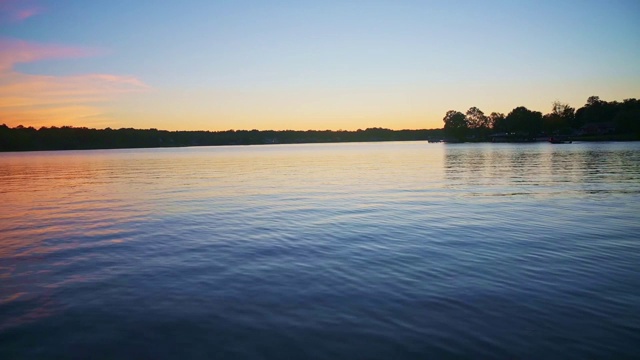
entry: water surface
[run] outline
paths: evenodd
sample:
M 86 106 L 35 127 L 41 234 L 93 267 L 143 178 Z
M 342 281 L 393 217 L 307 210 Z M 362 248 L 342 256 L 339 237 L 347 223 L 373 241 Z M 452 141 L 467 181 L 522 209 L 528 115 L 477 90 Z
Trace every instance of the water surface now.
M 430 357 L 551 358 L 640 357 L 640 143 L 529 144 L 431 144 L 423 142 L 381 143 L 2 153 L 0 161 L 0 358 L 342 358 L 393 359 Z

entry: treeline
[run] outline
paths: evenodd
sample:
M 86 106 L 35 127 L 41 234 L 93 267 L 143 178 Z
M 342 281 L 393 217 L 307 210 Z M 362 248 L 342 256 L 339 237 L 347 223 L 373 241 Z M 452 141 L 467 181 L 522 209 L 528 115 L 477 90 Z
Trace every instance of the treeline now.
M 443 119 L 445 133 L 447 137 L 459 140 L 470 140 L 485 141 L 498 133 L 515 135 L 522 139 L 532 139 L 543 136 L 562 135 L 582 136 L 588 138 L 589 136 L 616 135 L 631 139 L 640 139 L 640 100 L 634 99 L 628 99 L 621 102 L 615 101 L 608 102 L 602 100 L 597 96 L 592 96 L 587 99 L 586 104 L 577 110 L 566 104 L 559 102 L 554 102 L 550 113 L 544 114 L 538 111 L 532 111 L 523 106 L 517 107 L 507 114 L 493 112 L 488 115 L 476 107 L 472 107 L 465 113 L 453 110 L 448 111 Z
M 578 136 L 583 139 L 617 139 L 640 140 L 640 100 L 634 99 L 607 102 L 593 95 L 583 107 L 576 110 L 565 103 L 554 102 L 550 113 L 545 114 L 522 107 L 517 107 L 507 114 L 493 112 L 487 115 L 475 106 L 464 113 L 452 109 L 444 115 L 444 129 L 420 130 L 393 130 L 382 128 L 372 128 L 354 131 L 318 131 L 314 130 L 302 131 L 287 130 L 279 131 L 239 130 L 217 131 L 173 131 L 125 128 L 117 129 L 94 129 L 82 127 L 43 127 L 36 129 L 32 127 L 0 125 L 0 151 L 63 150 L 164 147 L 306 143 L 430 140 L 453 139 L 460 141 L 489 141 L 497 135 L 510 136 L 514 139 L 528 141 L 542 136 L 563 135 Z
M 304 143 L 394 141 L 424 140 L 442 138 L 442 129 L 426 130 L 393 130 L 381 128 L 369 128 L 365 130 L 349 131 L 317 131 L 313 130 L 305 131 L 284 130 L 280 131 L 240 130 L 216 131 L 168 131 L 153 129 L 134 129 L 130 128 L 114 129 L 95 129 L 80 127 L 44 127 L 38 128 L 19 126 L 11 128 L 3 124 L 0 128 L 0 151 L 64 150 L 131 148 L 199 146 Z

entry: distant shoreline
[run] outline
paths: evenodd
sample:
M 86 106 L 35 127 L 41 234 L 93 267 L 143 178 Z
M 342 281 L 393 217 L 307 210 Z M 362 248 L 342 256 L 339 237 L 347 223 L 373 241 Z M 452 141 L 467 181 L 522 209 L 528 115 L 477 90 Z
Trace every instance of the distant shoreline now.
M 403 130 L 393 130 L 381 128 L 369 128 L 365 130 L 348 131 L 314 130 L 300 131 L 292 130 L 270 131 L 251 130 L 205 131 L 171 131 L 152 129 L 95 129 L 68 127 L 36 128 L 18 126 L 14 128 L 0 125 L 0 152 L 78 150 L 155 148 L 250 145 L 328 143 L 404 141 L 419 141 L 446 142 L 447 138 L 443 129 Z M 639 141 L 639 137 L 633 134 L 608 134 L 571 137 L 575 141 Z M 473 143 L 491 142 L 486 139 L 476 141 L 470 140 L 464 142 Z
M 220 146 L 243 145 L 325 143 L 400 141 L 411 141 L 444 139 L 443 129 L 419 130 L 393 130 L 381 128 L 371 128 L 353 131 L 311 130 L 304 131 L 292 130 L 238 130 L 216 131 L 172 131 L 152 129 L 134 129 L 130 128 L 114 129 L 96 129 L 69 127 L 36 128 L 19 126 L 11 129 L 5 125 L 0 125 L 0 151 L 94 150 L 99 149 L 149 148 L 203 146 Z

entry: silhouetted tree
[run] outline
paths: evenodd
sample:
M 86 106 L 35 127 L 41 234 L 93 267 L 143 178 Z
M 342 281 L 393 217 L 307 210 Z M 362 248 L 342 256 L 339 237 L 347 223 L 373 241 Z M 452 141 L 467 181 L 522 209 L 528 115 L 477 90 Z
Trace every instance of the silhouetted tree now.
M 449 110 L 443 119 L 444 123 L 444 128 L 445 134 L 459 140 L 464 140 L 467 134 L 468 130 L 468 124 L 466 118 L 464 114 L 458 111 L 453 110 Z
M 618 132 L 623 133 L 640 135 L 640 100 L 634 99 L 626 99 L 619 105 L 619 109 L 613 120 L 618 131 Z
M 542 113 L 536 111 L 532 111 L 523 106 L 521 106 L 514 109 L 506 116 L 505 121 L 507 125 L 512 131 L 521 132 L 527 134 L 530 138 L 538 135 L 542 128 Z
M 576 129 L 578 129 L 584 125 L 589 124 L 593 124 L 613 122 L 615 116 L 618 110 L 619 103 L 615 102 L 607 102 L 602 100 L 597 96 L 592 96 L 587 99 L 587 103 L 581 108 L 576 111 L 575 118 L 571 126 Z
M 505 132 L 507 131 L 503 129 L 505 127 L 504 120 L 505 120 L 505 116 L 503 113 L 493 112 L 489 115 L 489 119 L 490 127 L 495 131 Z
M 466 113 L 466 118 L 469 128 L 474 129 L 489 128 L 490 124 L 489 123 L 489 119 L 479 108 L 475 107 L 470 107 Z
M 544 115 L 543 120 L 543 131 L 548 134 L 556 133 L 569 134 L 571 131 L 570 125 L 574 123 L 575 109 L 566 104 L 556 101 L 553 104 L 551 113 Z
M 483 139 L 487 137 L 489 133 L 490 129 L 490 119 L 479 108 L 475 107 L 470 107 L 466 113 L 466 120 L 469 127 L 473 136 L 477 139 Z

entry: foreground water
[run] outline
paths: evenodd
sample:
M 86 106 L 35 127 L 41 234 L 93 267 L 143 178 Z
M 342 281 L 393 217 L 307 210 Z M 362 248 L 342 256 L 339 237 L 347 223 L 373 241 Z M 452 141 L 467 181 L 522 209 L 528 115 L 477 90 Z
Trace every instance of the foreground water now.
M 52 152 L 0 154 L 0 358 L 244 358 L 393 359 L 431 357 L 557 358 L 640 357 L 640 143 L 536 144 L 433 144 L 414 142 Z

